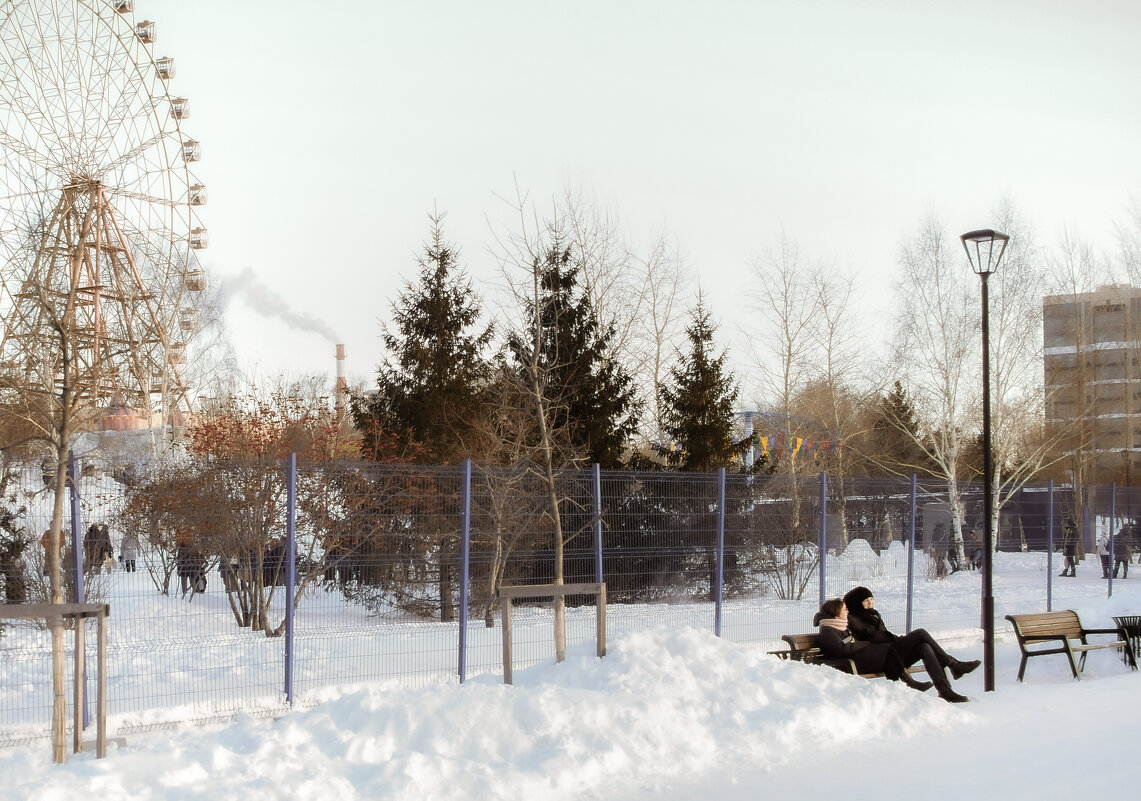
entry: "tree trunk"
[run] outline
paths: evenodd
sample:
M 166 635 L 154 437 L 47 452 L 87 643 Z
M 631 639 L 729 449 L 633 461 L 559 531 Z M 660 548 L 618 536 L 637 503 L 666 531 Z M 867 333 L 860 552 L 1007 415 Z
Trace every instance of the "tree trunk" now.
M 47 558 L 50 584 L 51 603 L 56 605 L 64 603 L 60 557 L 63 521 L 67 488 L 67 467 L 69 428 L 65 421 L 57 448 L 57 462 L 55 480 L 55 492 Z M 58 764 L 66 762 L 66 728 L 67 708 L 65 650 L 63 617 L 57 615 L 50 618 L 52 650 L 52 681 L 53 697 L 52 720 L 52 745 L 53 761 Z
M 440 604 L 440 622 L 450 622 L 455 620 L 455 611 L 452 596 L 451 565 L 447 563 L 448 554 L 444 554 L 439 568 L 439 581 L 438 585 Z

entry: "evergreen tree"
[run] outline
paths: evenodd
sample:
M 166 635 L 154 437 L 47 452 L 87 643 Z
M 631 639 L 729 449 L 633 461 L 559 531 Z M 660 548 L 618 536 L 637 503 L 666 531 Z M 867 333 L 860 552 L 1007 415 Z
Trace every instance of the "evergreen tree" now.
M 680 355 L 679 363 L 671 369 L 668 382 L 659 389 L 666 434 L 679 448 L 662 448 L 667 460 L 687 471 L 708 472 L 718 467 L 729 465 L 747 449 L 748 442 L 733 443 L 734 416 L 739 388 L 725 368 L 726 353 L 714 356 L 713 347 L 714 326 L 700 296 L 692 320 L 686 331 L 690 352 Z
M 628 440 L 637 429 L 638 413 L 632 378 L 611 356 L 610 345 L 615 329 L 600 324 L 587 294 L 579 285 L 580 267 L 573 262 L 571 249 L 562 247 L 557 236 L 539 264 L 534 265 L 540 275 L 537 316 L 533 306 L 528 310 L 530 319 L 538 324 L 539 363 L 552 433 L 567 445 L 572 452 L 604 467 L 620 466 Z M 511 337 L 510 346 L 519 370 L 527 369 L 535 342 L 533 333 Z
M 905 475 L 914 472 L 924 473 L 931 470 L 931 461 L 916 443 L 919 439 L 919 423 L 913 402 L 898 379 L 890 391 L 881 397 L 871 428 L 872 436 L 867 457 L 881 469 L 893 475 Z
M 482 393 L 490 382 L 491 367 L 484 355 L 492 336 L 492 326 L 476 328 L 481 314 L 480 301 L 467 275 L 458 267 L 458 248 L 444 240 L 442 228 L 443 214 L 432 214 L 430 237 L 419 260 L 420 271 L 417 283 L 406 282 L 398 299 L 393 304 L 393 324 L 381 336 L 389 355 L 378 369 L 377 393 L 354 404 L 354 418 L 364 433 L 365 453 L 376 459 L 387 453 L 420 461 L 452 461 L 467 455 L 464 442 L 479 416 Z

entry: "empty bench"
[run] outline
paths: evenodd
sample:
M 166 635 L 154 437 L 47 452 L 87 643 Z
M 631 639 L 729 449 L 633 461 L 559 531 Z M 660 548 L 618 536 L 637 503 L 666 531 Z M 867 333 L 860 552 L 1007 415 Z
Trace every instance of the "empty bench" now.
M 1053 612 L 1009 615 L 1005 618 L 1011 622 L 1021 651 L 1021 661 L 1017 678 L 1022 682 L 1029 657 L 1057 654 L 1066 654 L 1074 679 L 1080 679 L 1088 652 L 1101 649 L 1119 649 L 1123 651 L 1127 663 L 1136 671 L 1137 666 L 1134 654 L 1125 630 L 1121 628 L 1083 629 L 1078 614 L 1071 610 Z M 1086 638 L 1090 635 L 1113 635 L 1114 639 L 1110 641 L 1090 642 Z
M 815 633 L 782 635 L 782 640 L 790 647 L 784 650 L 770 651 L 769 653 L 782 659 L 813 664 L 822 664 L 830 666 L 843 672 L 861 676 L 865 678 L 876 678 L 885 677 L 884 673 L 858 673 L 854 660 L 847 658 L 830 659 L 823 656 L 819 646 L 819 634 Z M 921 663 L 907 669 L 909 674 L 926 672 L 924 667 Z

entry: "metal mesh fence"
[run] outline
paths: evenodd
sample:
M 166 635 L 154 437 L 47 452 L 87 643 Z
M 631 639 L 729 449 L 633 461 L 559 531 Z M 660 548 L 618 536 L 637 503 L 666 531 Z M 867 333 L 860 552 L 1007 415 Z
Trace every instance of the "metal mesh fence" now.
M 288 464 L 211 462 L 125 472 L 78 465 L 65 516 L 65 594 L 69 599 L 111 603 L 108 645 L 109 708 L 125 728 L 230 714 L 236 709 L 271 711 L 329 688 L 382 679 L 424 685 L 503 669 L 498 590 L 502 586 L 605 581 L 610 636 L 657 626 L 705 628 L 733 640 L 775 650 L 782 634 L 808 631 L 819 602 L 861 584 L 872 588 L 889 629 L 924 627 L 943 636 L 977 633 L 982 520 L 981 487 L 961 485 L 955 510 L 945 482 L 840 477 L 572 470 L 558 472 L 553 483 L 524 468 L 395 466 L 362 463 Z M 1099 533 L 1130 542 L 1141 499 L 1137 491 L 1088 486 L 1077 499 L 1069 490 L 1035 485 L 1004 499 L 994 553 L 996 620 L 1008 613 L 1060 608 L 1107 591 L 1096 552 Z M 42 624 L 8 622 L 0 639 L 0 744 L 45 733 L 51 710 L 50 635 Z M 23 475 L 22 510 L 11 521 L 24 546 L 0 565 L 5 602 L 47 599 L 44 564 L 54 496 L 35 468 Z M 514 668 L 554 659 L 553 601 L 539 597 L 515 601 Z M 567 597 L 567 648 L 594 648 L 594 596 Z M 1059 578 L 1067 519 L 1072 522 L 1079 555 L 1078 579 Z M 1040 609 L 1026 609 L 1026 598 L 1041 598 Z

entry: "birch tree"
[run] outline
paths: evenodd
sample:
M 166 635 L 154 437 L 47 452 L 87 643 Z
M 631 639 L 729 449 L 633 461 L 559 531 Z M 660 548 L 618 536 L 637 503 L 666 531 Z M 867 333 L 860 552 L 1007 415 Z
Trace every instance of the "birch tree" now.
M 893 356 L 898 377 L 914 401 L 924 425 L 915 442 L 946 486 L 951 512 L 951 545 L 961 565 L 966 563 L 961 533 L 964 514 L 959 477 L 964 432 L 974 423 L 975 387 L 980 385 L 975 357 L 978 340 L 978 289 L 972 273 L 937 219 L 928 215 L 914 235 L 903 242 L 899 259 L 900 271 Z
M 1042 298 L 1046 287 L 1043 255 L 1037 244 L 1033 229 L 1023 220 L 1010 200 L 1004 199 L 993 214 L 999 229 L 1010 236 L 1002 262 L 989 280 L 990 308 L 989 313 L 992 421 L 993 473 L 982 478 L 996 502 L 992 504 L 992 530 L 998 533 L 1001 507 L 1046 466 L 1057 459 L 1057 438 L 1043 436 L 1044 400 L 1042 385 Z

